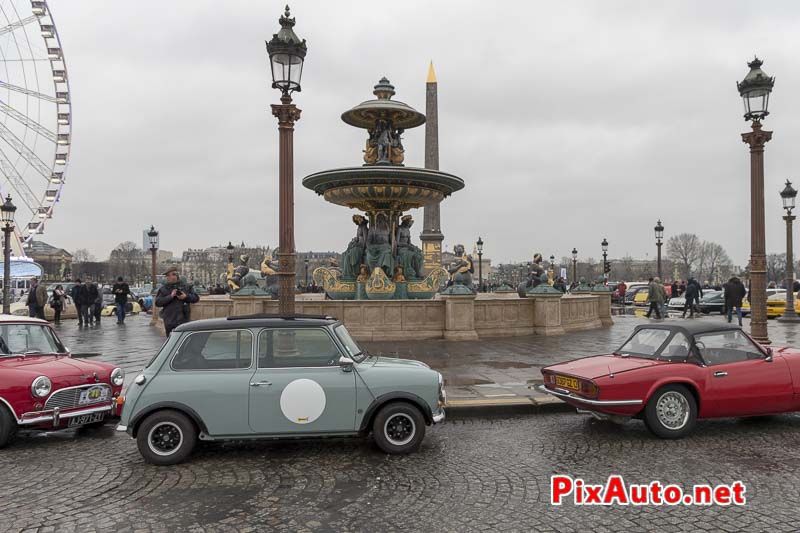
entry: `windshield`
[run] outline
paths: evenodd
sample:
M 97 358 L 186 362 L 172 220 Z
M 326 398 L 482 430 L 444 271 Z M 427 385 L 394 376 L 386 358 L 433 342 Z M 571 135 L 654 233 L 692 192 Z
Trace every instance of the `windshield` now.
M 344 345 L 349 357 L 357 362 L 361 362 L 365 357 L 364 353 L 352 338 L 347 330 L 343 325 L 338 325 L 334 330 L 340 342 Z
M 615 353 L 620 355 L 641 357 L 654 359 L 656 353 L 669 336 L 671 332 L 665 329 L 652 329 L 646 328 L 638 331 Z
M 0 355 L 39 354 L 67 353 L 64 347 L 49 327 L 36 324 L 1 324 L 0 329 Z

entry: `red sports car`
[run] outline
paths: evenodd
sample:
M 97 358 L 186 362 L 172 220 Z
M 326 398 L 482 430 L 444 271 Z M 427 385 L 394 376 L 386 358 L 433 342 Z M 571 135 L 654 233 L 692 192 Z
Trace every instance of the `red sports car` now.
M 641 418 L 652 433 L 663 438 L 681 438 L 692 430 L 698 418 L 741 417 L 800 411 L 800 350 L 789 348 L 764 348 L 738 327 L 723 323 L 695 322 L 684 321 L 671 324 L 639 325 L 620 349 L 611 354 L 588 357 L 543 368 L 544 385 L 537 388 L 600 418 L 621 421 L 631 417 Z
M 106 417 L 118 416 L 124 398 L 120 396 L 124 378 L 123 370 L 108 364 L 72 358 L 47 321 L 17 316 L 0 315 L 0 448 L 6 446 L 16 434 L 19 428 L 48 430 L 89 425 L 102 425 Z

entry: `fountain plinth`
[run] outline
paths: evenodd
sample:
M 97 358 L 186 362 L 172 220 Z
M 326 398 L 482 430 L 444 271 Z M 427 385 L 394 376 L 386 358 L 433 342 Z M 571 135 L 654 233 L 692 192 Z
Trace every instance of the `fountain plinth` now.
M 363 166 L 333 169 L 312 174 L 303 179 L 303 185 L 321 195 L 329 202 L 363 212 L 352 217 L 358 231 L 342 255 L 341 269 L 321 268 L 314 271 L 314 279 L 333 299 L 355 299 L 364 297 L 368 299 L 431 298 L 450 275 L 442 268 L 432 270 L 424 279 L 421 275 L 424 260 L 421 249 L 412 243 L 410 229 L 414 219 L 406 211 L 438 202 L 464 187 L 463 179 L 445 172 L 404 166 L 404 150 L 401 136 L 407 130 L 424 124 L 425 116 L 406 104 L 392 99 L 394 87 L 385 77 L 373 88 L 376 99 L 366 101 L 343 113 L 342 120 L 349 125 L 367 130 L 368 136 L 363 154 Z

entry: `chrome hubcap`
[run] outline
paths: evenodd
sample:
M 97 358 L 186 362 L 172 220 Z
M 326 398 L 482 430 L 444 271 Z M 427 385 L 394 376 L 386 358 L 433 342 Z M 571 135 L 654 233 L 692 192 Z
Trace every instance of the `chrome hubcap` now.
M 153 453 L 162 456 L 167 456 L 176 452 L 182 444 L 183 436 L 181 429 L 172 422 L 162 422 L 155 425 L 150 431 L 148 435 L 148 441 L 149 447 Z
M 665 427 L 672 430 L 678 430 L 684 427 L 688 422 L 690 411 L 689 403 L 685 396 L 678 392 L 670 391 L 663 394 L 658 400 L 656 405 L 656 409 L 659 422 Z
M 392 444 L 396 446 L 401 446 L 409 443 L 414 438 L 416 431 L 415 421 L 408 415 L 403 413 L 399 413 L 391 416 L 386 422 L 384 428 L 384 433 L 387 439 Z

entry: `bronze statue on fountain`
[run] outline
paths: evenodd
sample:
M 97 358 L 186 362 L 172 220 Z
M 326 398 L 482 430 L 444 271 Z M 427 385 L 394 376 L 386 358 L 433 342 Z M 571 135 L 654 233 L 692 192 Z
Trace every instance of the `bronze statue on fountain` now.
M 537 287 L 543 282 L 543 275 L 544 277 L 544 282 L 547 283 L 547 276 L 544 269 L 541 265 L 543 259 L 541 253 L 534 253 L 533 262 L 529 273 L 526 280 L 521 282 L 518 287 L 518 295 L 523 298 L 525 298 L 528 291 Z

